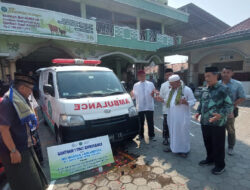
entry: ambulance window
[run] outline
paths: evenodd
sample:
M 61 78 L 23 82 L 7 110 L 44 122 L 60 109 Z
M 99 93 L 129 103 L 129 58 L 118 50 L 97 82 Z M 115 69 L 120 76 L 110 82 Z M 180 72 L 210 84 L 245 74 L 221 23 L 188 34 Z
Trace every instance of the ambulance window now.
M 54 88 L 53 75 L 52 73 L 49 73 L 48 78 L 48 84 L 50 84 L 53 88 L 55 90 Z M 54 98 L 54 95 L 53 96 Z
M 49 84 L 54 88 L 53 78 L 53 74 L 51 73 L 49 73 L 48 80 L 48 84 Z
M 86 71 L 88 72 L 82 71 L 67 71 L 65 72 L 57 72 L 57 80 L 58 86 L 59 96 L 63 98 L 73 98 L 96 97 L 101 97 L 121 94 L 125 93 L 124 89 L 121 84 L 119 80 L 112 71 Z

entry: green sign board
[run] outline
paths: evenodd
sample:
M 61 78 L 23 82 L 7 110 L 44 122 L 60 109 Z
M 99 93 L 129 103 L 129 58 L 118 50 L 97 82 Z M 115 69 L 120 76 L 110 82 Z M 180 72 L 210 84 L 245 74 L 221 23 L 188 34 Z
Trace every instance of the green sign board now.
M 51 177 L 53 180 L 56 179 L 69 176 L 80 172 L 85 171 L 102 166 L 108 164 L 113 163 L 114 161 L 110 143 L 108 136 L 101 136 L 103 137 L 98 137 L 61 145 L 49 147 L 47 148 L 49 161 L 50 171 Z
M 82 42 L 97 43 L 97 39 L 96 22 L 92 20 L 82 18 L 62 13 L 41 9 L 35 8 L 6 3 L 0 3 L 0 33 L 30 36 L 45 38 L 67 40 L 71 41 Z

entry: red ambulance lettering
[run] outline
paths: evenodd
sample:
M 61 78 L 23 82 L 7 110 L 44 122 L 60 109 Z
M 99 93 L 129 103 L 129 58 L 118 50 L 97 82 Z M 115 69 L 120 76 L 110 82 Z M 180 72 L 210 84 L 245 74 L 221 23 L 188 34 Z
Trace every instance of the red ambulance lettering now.
M 128 104 L 130 104 L 130 101 L 127 99 L 123 99 L 121 100 L 107 101 L 102 103 L 98 102 L 97 103 L 81 104 L 74 104 L 74 110 L 78 111 L 79 110 L 95 109 L 104 108 L 110 107 L 123 105 Z
M 107 108 L 108 106 L 106 101 L 105 104 L 103 107 L 103 108 Z
M 101 102 L 100 104 L 98 101 L 96 108 L 102 108 Z
M 115 106 L 119 106 L 119 101 L 117 100 L 115 100 L 114 103 Z
M 114 105 L 113 101 L 111 101 L 111 103 L 110 102 L 108 102 L 108 105 L 109 107 L 113 107 Z M 112 104 L 111 104 L 112 103 Z
M 124 105 L 125 103 L 124 99 L 120 100 L 119 101 L 120 105 Z
M 81 107 L 82 110 L 84 110 L 88 109 L 88 105 L 86 104 L 82 104 Z
M 95 103 L 90 103 L 89 105 L 89 109 L 93 109 L 91 108 L 95 109 Z
M 74 110 L 80 110 L 80 104 L 76 104 L 73 106 L 75 106 Z

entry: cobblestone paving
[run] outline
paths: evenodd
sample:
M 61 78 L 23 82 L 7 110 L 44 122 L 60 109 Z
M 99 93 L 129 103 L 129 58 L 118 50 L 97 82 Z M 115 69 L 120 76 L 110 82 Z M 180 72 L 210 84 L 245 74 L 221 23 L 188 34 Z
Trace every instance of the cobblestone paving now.
M 235 147 L 235 154 L 231 156 L 226 155 L 226 171 L 222 175 L 216 176 L 211 174 L 211 170 L 214 166 L 208 166 L 202 167 L 198 166 L 198 162 L 205 158 L 205 150 L 202 139 L 200 127 L 195 121 L 192 122 L 191 131 L 191 151 L 187 158 L 182 158 L 175 154 L 163 152 L 164 146 L 162 143 L 161 133 L 158 129 L 157 136 L 157 141 L 149 142 L 147 138 L 141 142 L 137 141 L 127 144 L 128 152 L 139 155 L 136 161 L 125 166 L 118 168 L 107 173 L 91 177 L 85 177 L 80 174 L 75 175 L 68 178 L 57 180 L 52 190 L 152 190 L 150 189 L 181 190 L 250 190 L 250 112 L 250 108 L 244 107 L 240 107 L 240 116 L 236 119 L 237 144 Z M 137 164 L 135 168 L 131 170 L 131 164 Z M 161 117 L 159 114 L 157 117 Z

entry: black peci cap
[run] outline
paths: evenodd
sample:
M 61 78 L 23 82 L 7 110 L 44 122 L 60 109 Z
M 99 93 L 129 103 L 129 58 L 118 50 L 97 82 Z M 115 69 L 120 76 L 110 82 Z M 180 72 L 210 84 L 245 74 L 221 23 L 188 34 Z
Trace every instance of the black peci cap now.
M 173 69 L 169 68 L 166 68 L 165 71 L 165 73 L 172 72 L 173 72 Z
M 206 67 L 205 69 L 205 73 L 210 72 L 218 72 L 219 71 L 217 67 Z

